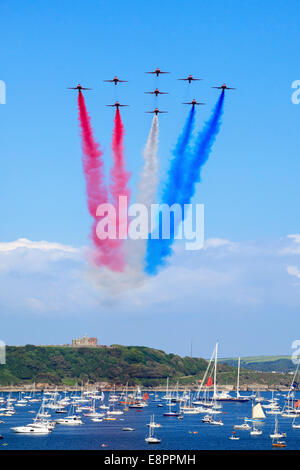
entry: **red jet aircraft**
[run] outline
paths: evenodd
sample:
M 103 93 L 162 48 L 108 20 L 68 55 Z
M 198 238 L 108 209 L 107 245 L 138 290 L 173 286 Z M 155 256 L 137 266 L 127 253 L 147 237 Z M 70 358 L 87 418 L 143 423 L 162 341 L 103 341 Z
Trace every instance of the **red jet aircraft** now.
M 152 111 L 144 112 L 147 113 L 155 113 L 156 116 L 158 113 L 168 113 L 165 111 L 161 111 L 157 108 L 156 108 Z
M 234 90 L 235 90 L 235 88 L 231 88 L 226 86 L 226 84 L 222 84 L 224 85 L 218 86 L 213 87 L 211 88 L 222 89 L 224 91 L 225 89 Z
M 68 89 L 77 90 L 79 91 L 84 90 L 91 90 L 90 88 L 86 88 L 82 87 L 79 83 L 77 86 L 78 87 L 68 87 Z
M 198 102 L 194 99 L 190 102 L 186 102 L 181 104 L 190 105 L 192 105 L 194 107 L 196 105 L 205 105 L 205 103 L 199 102 Z
M 191 82 L 192 81 L 198 81 L 203 79 L 199 78 L 193 78 L 192 75 L 190 75 L 186 78 L 180 78 L 177 80 L 188 81 L 190 84 Z
M 115 104 L 109 105 L 105 105 L 109 107 L 115 107 L 117 108 L 122 107 L 126 107 L 130 105 L 125 105 L 121 104 L 117 101 L 116 100 Z
M 156 88 L 154 91 L 150 92 L 145 92 L 145 94 L 155 94 L 156 96 L 156 97 L 160 94 L 169 94 L 166 92 L 161 92 Z
M 104 80 L 102 81 L 107 82 L 114 83 L 116 85 L 119 83 L 125 82 L 129 82 L 128 81 L 117 79 L 119 78 L 115 77 L 111 80 Z
M 147 72 L 144 73 L 151 74 L 156 74 L 157 78 L 159 75 L 160 74 L 167 74 L 171 72 L 167 72 L 161 71 L 158 67 L 155 71 Z

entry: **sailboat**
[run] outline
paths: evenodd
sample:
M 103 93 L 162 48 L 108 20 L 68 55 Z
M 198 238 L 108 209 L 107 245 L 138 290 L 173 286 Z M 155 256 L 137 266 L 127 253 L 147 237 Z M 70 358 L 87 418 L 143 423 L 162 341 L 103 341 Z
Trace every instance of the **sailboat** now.
M 161 439 L 155 437 L 154 432 L 155 427 L 151 424 L 155 422 L 154 417 L 154 415 L 152 415 L 150 421 L 149 426 L 149 430 L 148 437 L 145 438 L 145 441 L 149 443 L 147 444 L 156 444 L 161 443 Z
M 278 427 L 278 420 L 276 415 L 275 420 L 275 428 L 273 434 L 269 435 L 272 439 L 272 446 L 277 448 L 281 448 L 286 447 L 286 445 L 285 441 L 281 441 L 280 438 L 285 437 L 286 437 L 286 434 L 284 433 L 280 433 Z
M 240 402 L 247 402 L 249 401 L 249 397 L 245 396 L 241 396 L 239 393 L 239 389 L 240 373 L 240 356 L 238 359 L 238 367 L 237 384 L 236 393 L 236 397 L 230 397 L 229 401 Z
M 298 362 L 296 369 L 293 376 L 290 388 L 287 395 L 285 399 L 285 403 L 283 409 L 281 413 L 281 416 L 285 418 L 294 418 L 293 423 L 294 423 L 295 418 L 299 415 L 299 411 L 298 407 L 294 403 L 294 387 L 296 376 L 297 376 L 300 362 Z
M 165 400 L 170 401 L 171 399 L 171 394 L 169 390 L 169 378 L 168 376 L 167 381 L 166 390 L 165 395 L 160 398 L 163 400 Z
M 260 422 L 265 419 L 265 415 L 264 412 L 260 403 L 257 403 L 254 407 L 253 404 L 253 400 L 252 402 L 252 417 L 250 418 L 244 418 L 245 422 L 249 421 L 250 422 Z
M 164 413 L 163 412 L 163 416 L 170 417 L 177 417 L 181 414 L 177 411 L 173 411 L 171 410 L 172 404 L 170 400 L 168 404 L 167 404 L 169 407 L 169 411 Z
M 279 417 L 275 416 L 275 426 L 274 430 L 272 434 L 270 434 L 270 438 L 275 439 L 279 439 L 285 437 L 286 437 L 286 435 L 285 433 L 281 433 L 279 432 L 278 423 L 278 418 Z
M 297 416 L 295 416 L 292 423 L 292 427 L 296 429 L 300 428 L 300 424 L 295 424 L 295 420 L 299 417 Z
M 261 396 L 260 389 L 259 391 L 258 389 L 257 394 L 255 398 L 255 401 L 259 403 L 262 403 L 260 402 L 264 401 L 264 397 Z

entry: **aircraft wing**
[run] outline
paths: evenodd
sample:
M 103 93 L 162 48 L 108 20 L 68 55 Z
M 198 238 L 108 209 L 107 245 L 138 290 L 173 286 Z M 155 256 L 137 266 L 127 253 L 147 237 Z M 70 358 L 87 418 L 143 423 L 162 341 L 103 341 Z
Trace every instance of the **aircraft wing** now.
M 130 105 L 123 105 L 119 104 L 119 107 L 126 107 Z
M 114 82 L 114 80 L 102 80 L 105 82 Z

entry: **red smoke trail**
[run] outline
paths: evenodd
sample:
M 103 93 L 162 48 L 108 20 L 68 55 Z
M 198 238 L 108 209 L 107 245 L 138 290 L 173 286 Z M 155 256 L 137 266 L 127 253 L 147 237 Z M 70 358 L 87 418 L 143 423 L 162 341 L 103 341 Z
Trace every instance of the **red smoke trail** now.
M 78 96 L 79 121 L 81 129 L 83 158 L 83 166 L 86 182 L 86 186 L 88 207 L 90 214 L 94 219 L 91 236 L 94 245 L 93 256 L 93 261 L 99 266 L 104 265 L 115 271 L 121 271 L 123 267 L 122 261 L 116 249 L 116 242 L 119 240 L 112 240 L 108 239 L 102 240 L 98 238 L 96 231 L 97 221 L 96 213 L 98 205 L 108 203 L 107 191 L 104 183 L 103 162 L 101 158 L 102 152 L 98 143 L 94 140 L 90 117 L 87 111 L 84 98 L 80 90 Z
M 125 238 L 127 234 L 127 229 L 128 223 L 127 216 L 127 212 L 121 208 L 119 212 L 119 196 L 127 197 L 127 204 L 129 204 L 130 192 L 127 185 L 130 175 L 125 169 L 124 146 L 123 139 L 124 141 L 124 128 L 119 110 L 117 107 L 115 116 L 112 143 L 112 150 L 114 163 L 111 172 L 111 184 L 110 189 L 117 216 L 117 227 L 119 238 Z M 122 246 L 122 240 L 120 240 L 121 244 Z

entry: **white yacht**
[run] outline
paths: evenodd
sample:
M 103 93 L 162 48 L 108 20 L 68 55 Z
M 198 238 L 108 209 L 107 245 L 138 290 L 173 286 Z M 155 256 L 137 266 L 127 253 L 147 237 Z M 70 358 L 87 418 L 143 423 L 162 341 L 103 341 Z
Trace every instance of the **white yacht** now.
M 63 418 L 57 419 L 56 422 L 57 424 L 66 425 L 79 425 L 83 424 L 83 423 L 80 417 L 76 415 L 70 415 L 70 416 Z
M 48 434 L 52 431 L 46 426 L 38 426 L 34 424 L 29 424 L 31 425 L 15 427 L 11 428 L 15 433 L 30 434 L 34 434 L 32 433 L 39 434 Z
M 83 422 L 80 417 L 80 416 L 72 414 L 72 411 L 74 407 L 71 404 L 68 416 L 64 418 L 57 419 L 54 421 L 58 424 L 65 425 L 70 425 L 72 426 L 79 425 L 83 424 Z

